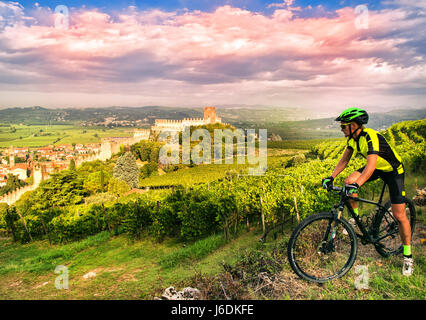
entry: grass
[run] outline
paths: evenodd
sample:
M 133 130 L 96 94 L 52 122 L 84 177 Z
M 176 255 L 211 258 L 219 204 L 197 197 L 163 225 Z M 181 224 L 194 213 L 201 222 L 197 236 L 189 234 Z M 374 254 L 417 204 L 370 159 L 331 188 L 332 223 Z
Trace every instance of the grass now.
M 166 255 L 160 259 L 159 263 L 162 267 L 169 268 L 181 263 L 200 259 L 208 255 L 220 247 L 226 244 L 226 242 L 223 235 L 214 235 L 203 239 L 199 240 L 188 246 L 186 246 L 178 250 Z
M 80 252 L 86 249 L 100 244 L 107 241 L 110 237 L 108 232 L 103 232 L 79 242 L 75 242 L 67 245 L 50 247 L 44 242 L 37 242 L 27 245 L 11 244 L 7 245 L 7 241 L 2 243 L 2 250 L 0 254 L 0 261 L 4 262 L 0 265 L 0 275 L 17 272 L 28 272 L 39 273 L 55 267 L 58 262 L 66 261 Z
M 153 295 L 161 291 L 166 287 L 191 278 L 197 272 L 208 274 L 220 272 L 222 261 L 234 261 L 234 250 L 251 246 L 258 240 L 258 235 L 252 232 L 244 234 L 228 243 L 221 240 L 222 236 L 213 236 L 197 242 L 184 248 L 182 243 L 170 239 L 160 243 L 154 241 L 148 237 L 139 241 L 130 242 L 126 236 L 122 235 L 110 238 L 108 233 L 104 232 L 81 241 L 62 246 L 49 246 L 44 240 L 25 245 L 14 244 L 9 240 L 4 239 L 0 240 L 0 299 L 16 300 L 29 299 L 152 299 Z M 69 270 L 69 290 L 57 290 L 54 285 L 57 276 L 54 272 L 56 265 L 65 265 Z M 85 280 L 82 276 L 91 271 L 96 272 L 97 277 Z
M 224 270 L 223 265 L 241 265 L 241 261 L 248 263 L 247 270 L 255 273 L 255 267 L 246 253 L 256 251 L 265 253 L 257 255 L 266 263 L 276 256 L 270 254 L 280 241 L 283 243 L 281 260 L 282 270 L 270 277 L 275 281 L 274 285 L 257 290 L 263 284 L 256 276 L 251 285 L 245 284 L 244 294 L 239 299 L 284 299 L 382 300 L 392 299 L 399 300 L 425 300 L 426 247 L 419 241 L 424 235 L 424 218 L 422 214 L 414 240 L 415 273 L 409 279 L 401 275 L 402 261 L 401 255 L 385 259 L 379 256 L 372 245 L 363 246 L 359 242 L 359 249 L 354 268 L 343 278 L 321 285 L 307 282 L 298 278 L 291 269 L 285 255 L 285 246 L 294 225 L 287 225 L 284 230 L 284 235 L 262 244 L 258 242 L 260 235 L 259 231 L 244 232 L 226 244 L 221 235 L 214 235 L 190 244 L 184 244 L 170 238 L 159 244 L 148 237 L 132 242 L 124 235 L 110 237 L 108 232 L 104 232 L 81 241 L 61 246 L 57 245 L 50 246 L 46 241 L 37 241 L 27 245 L 14 244 L 8 239 L 0 239 L 0 299 L 13 300 L 47 299 L 51 300 L 100 299 L 150 299 L 161 294 L 164 289 L 173 285 L 179 290 L 186 286 L 196 286 L 202 290 L 204 286 L 212 285 L 212 279 L 220 279 L 227 291 L 228 296 L 232 295 L 231 288 L 226 285 L 226 279 L 231 278 Z M 65 265 L 69 270 L 69 290 L 57 290 L 54 285 L 57 276 L 54 272 L 56 265 Z M 368 289 L 359 290 L 355 289 L 355 281 L 362 275 L 355 272 L 356 265 L 366 266 L 368 270 Z M 82 276 L 92 271 L 96 273 L 96 277 L 87 279 Z M 204 277 L 205 281 L 199 281 L 199 277 Z M 270 257 L 270 260 L 261 257 Z M 239 280 L 234 277 L 234 282 Z
M 402 275 L 402 260 L 401 256 L 393 257 L 386 259 L 378 257 L 370 258 L 360 255 L 357 260 L 354 267 L 344 278 L 321 285 L 310 284 L 306 296 L 307 299 L 347 300 L 345 299 L 358 300 L 425 300 L 426 294 L 423 289 L 425 285 L 425 265 L 424 250 L 422 249 L 417 252 L 415 259 L 415 273 L 410 277 L 406 277 Z M 365 289 L 356 289 L 355 284 L 357 280 L 367 285 Z M 355 273 L 356 266 L 361 266 L 366 267 L 366 273 Z M 373 247 L 366 248 L 374 256 Z

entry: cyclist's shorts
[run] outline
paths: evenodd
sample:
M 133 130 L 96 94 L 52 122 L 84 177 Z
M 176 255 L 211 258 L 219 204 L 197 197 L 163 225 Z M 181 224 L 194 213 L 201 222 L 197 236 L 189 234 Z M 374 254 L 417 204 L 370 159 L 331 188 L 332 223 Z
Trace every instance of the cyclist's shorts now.
M 376 169 L 371 176 L 366 182 L 377 180 L 379 177 L 388 185 L 390 194 L 391 204 L 400 204 L 405 203 L 405 199 L 404 176 L 404 172 L 400 173 L 396 171 L 386 172 Z M 358 172 L 362 173 L 365 167 L 363 167 L 357 170 Z

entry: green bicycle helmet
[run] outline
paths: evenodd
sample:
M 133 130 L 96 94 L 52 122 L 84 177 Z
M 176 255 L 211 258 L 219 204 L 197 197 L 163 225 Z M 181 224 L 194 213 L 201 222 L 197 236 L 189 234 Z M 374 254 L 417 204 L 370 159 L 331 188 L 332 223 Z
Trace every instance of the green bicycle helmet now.
M 342 113 L 339 117 L 334 120 L 337 121 L 350 123 L 348 122 L 355 122 L 361 125 L 366 124 L 368 123 L 369 117 L 366 111 L 362 109 L 354 107 L 347 109 L 344 111 Z

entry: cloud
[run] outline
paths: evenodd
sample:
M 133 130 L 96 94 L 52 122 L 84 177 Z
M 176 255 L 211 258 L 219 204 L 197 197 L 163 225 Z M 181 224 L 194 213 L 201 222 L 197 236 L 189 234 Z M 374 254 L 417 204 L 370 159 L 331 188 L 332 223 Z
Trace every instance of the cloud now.
M 0 31 L 7 26 L 13 25 L 15 23 L 21 22 L 24 17 L 24 11 L 23 13 L 24 8 L 23 6 L 16 2 L 6 2 L 0 1 Z
M 394 5 L 398 6 L 403 7 L 421 8 L 426 9 L 426 2 L 422 0 L 387 0 L 382 2 L 385 5 Z
M 426 17 L 420 13 L 404 7 L 369 11 L 369 30 L 360 30 L 355 27 L 356 15 L 352 7 L 341 8 L 329 16 L 304 16 L 298 14 L 302 10 L 292 8 L 293 1 L 287 1 L 275 6 L 271 15 L 226 5 L 209 12 L 187 10 L 171 12 L 159 10 L 140 10 L 133 6 L 110 14 L 97 9 L 70 9 L 69 30 L 55 28 L 56 15 L 49 9 L 39 6 L 27 11 L 16 2 L 0 2 L 0 22 L 8 21 L 0 35 L 0 92 L 33 92 L 53 94 L 60 91 L 63 100 L 71 101 L 66 92 L 72 93 L 74 101 L 81 101 L 74 97 L 83 92 L 85 97 L 93 94 L 122 96 L 123 102 L 132 101 L 182 104 L 212 101 L 221 103 L 300 104 L 318 103 L 318 96 L 330 99 L 321 103 L 338 104 L 370 96 L 376 103 L 380 97 L 384 104 L 400 103 L 402 99 L 395 99 L 395 92 L 412 96 L 413 103 L 420 103 L 418 98 L 426 84 L 425 43 Z M 108 105 L 111 99 L 90 99 Z M 12 99 L 2 93 L 1 104 Z

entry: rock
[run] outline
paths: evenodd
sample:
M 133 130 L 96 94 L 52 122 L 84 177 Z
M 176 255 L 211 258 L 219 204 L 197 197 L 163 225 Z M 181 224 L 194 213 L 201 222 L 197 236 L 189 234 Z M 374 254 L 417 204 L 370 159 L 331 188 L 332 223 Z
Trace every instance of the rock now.
M 413 198 L 413 201 L 415 205 L 420 206 L 425 206 L 426 202 L 426 189 L 421 189 L 423 190 L 418 189 L 416 190 L 416 194 Z
M 34 286 L 34 289 L 38 289 L 47 285 L 48 283 L 49 285 L 49 281 L 43 283 L 39 285 L 38 284 L 35 288 Z
M 90 272 L 84 275 L 83 278 L 87 279 L 96 277 L 96 272 L 92 272 L 94 271 Z
M 178 300 L 173 298 L 177 296 L 177 292 L 174 287 L 168 287 L 170 288 L 166 288 L 162 296 L 163 299 L 168 300 Z
M 187 287 L 180 291 L 176 291 L 175 287 L 170 287 L 166 289 L 165 290 L 162 296 L 163 301 L 164 300 L 197 300 L 201 298 L 201 293 L 198 289 L 189 287 Z M 155 298 L 155 300 L 160 300 L 159 298 Z
M 198 289 L 189 287 L 186 287 L 181 291 L 184 298 L 184 299 L 189 300 L 197 300 L 201 298 L 201 293 Z

